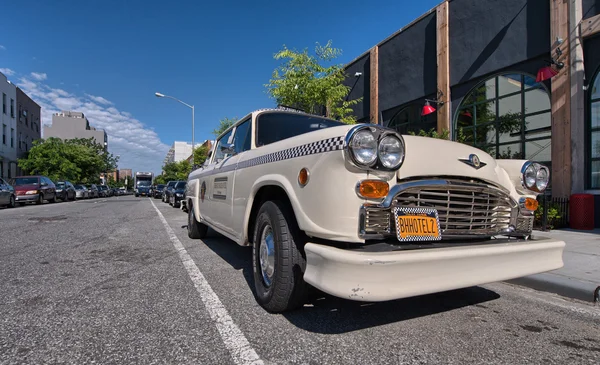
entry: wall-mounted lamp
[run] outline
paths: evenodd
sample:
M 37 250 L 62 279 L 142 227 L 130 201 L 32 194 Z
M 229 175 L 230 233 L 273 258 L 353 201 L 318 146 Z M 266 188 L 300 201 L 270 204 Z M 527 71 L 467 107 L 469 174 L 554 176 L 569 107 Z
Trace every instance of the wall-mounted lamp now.
M 444 102 L 441 100 L 439 100 L 443 94 L 442 92 L 438 90 L 438 98 L 434 100 L 430 99 L 425 99 L 426 102 L 422 110 L 421 116 L 424 116 L 432 113 L 436 111 L 436 108 L 432 107 L 430 103 L 435 103 L 440 107 L 444 105 Z
M 354 76 L 357 77 L 358 77 L 362 76 L 362 72 L 356 72 Z
M 538 71 L 536 79 L 536 82 L 540 82 L 545 80 L 550 79 L 558 74 L 559 70 L 564 67 L 564 63 L 557 61 L 562 54 L 560 47 L 557 47 L 556 52 L 556 59 L 552 57 L 550 61 L 545 61 L 549 64 L 541 68 Z M 561 41 L 557 41 L 560 43 L 563 43 Z M 555 69 L 553 65 L 557 67 Z

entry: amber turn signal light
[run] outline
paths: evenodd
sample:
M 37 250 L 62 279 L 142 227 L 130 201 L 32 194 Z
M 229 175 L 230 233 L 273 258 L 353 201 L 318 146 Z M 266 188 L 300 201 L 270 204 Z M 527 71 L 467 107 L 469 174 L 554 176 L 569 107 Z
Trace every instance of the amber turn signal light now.
M 364 180 L 360 182 L 357 190 L 360 197 L 372 199 L 376 199 L 385 197 L 389 192 L 389 186 L 386 181 L 374 180 Z
M 308 183 L 309 179 L 309 173 L 307 169 L 306 168 L 302 168 L 299 173 L 298 178 L 298 182 L 301 186 L 305 186 Z
M 527 210 L 534 211 L 536 210 L 538 206 L 538 202 L 536 199 L 530 198 L 526 198 L 524 204 L 524 206 Z

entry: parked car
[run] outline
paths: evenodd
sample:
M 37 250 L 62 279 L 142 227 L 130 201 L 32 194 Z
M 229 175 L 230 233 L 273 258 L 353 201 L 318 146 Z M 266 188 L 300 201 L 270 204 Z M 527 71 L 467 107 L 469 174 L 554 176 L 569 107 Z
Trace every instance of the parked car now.
M 162 197 L 163 189 L 164 189 L 166 185 L 164 184 L 157 184 L 153 190 L 153 195 L 151 195 L 155 198 L 160 198 Z
M 483 150 L 453 141 L 400 134 L 376 124 L 347 125 L 330 119 L 288 110 L 275 109 L 251 112 L 219 136 L 206 166 L 190 173 L 186 190 L 188 213 L 188 237 L 204 238 L 209 227 L 242 245 L 251 245 L 253 252 L 252 263 L 257 302 L 268 311 L 280 312 L 302 307 L 310 286 L 334 296 L 361 301 L 383 301 L 467 287 L 558 269 L 563 266 L 562 254 L 565 241 L 531 235 L 538 194 L 545 190 L 549 181 L 549 168 L 533 161 L 495 159 Z
M 56 186 L 47 176 L 17 176 L 13 185 L 15 190 L 16 202 L 22 205 L 28 202 L 34 202 L 37 204 L 42 204 L 44 200 L 48 200 L 49 202 L 54 203 L 57 201 Z
M 79 199 L 88 199 L 90 198 L 89 191 L 85 185 L 84 185 L 79 184 L 74 186 L 76 193 L 76 198 Z
M 73 185 L 70 181 L 58 181 L 55 183 L 56 187 L 56 192 L 58 196 L 62 201 L 75 200 L 76 198 L 76 191 L 74 186 Z
M 108 191 L 108 186 L 104 185 L 97 185 L 99 197 L 107 197 L 109 196 Z
M 170 198 L 169 203 L 172 207 L 176 208 L 180 207 L 180 202 L 183 198 L 185 191 L 186 185 L 186 181 L 178 181 L 174 186 L 170 194 Z
M 98 188 L 96 184 L 89 184 L 85 186 L 88 190 L 90 199 L 91 198 L 98 198 L 99 196 L 99 192 Z
M 15 207 L 16 203 L 15 202 L 16 194 L 15 196 L 15 191 L 12 185 L 5 181 L 4 179 L 0 178 L 0 206 Z
M 170 194 L 173 188 L 178 181 L 169 181 L 163 189 L 162 200 L 164 203 L 168 203 L 170 198 Z

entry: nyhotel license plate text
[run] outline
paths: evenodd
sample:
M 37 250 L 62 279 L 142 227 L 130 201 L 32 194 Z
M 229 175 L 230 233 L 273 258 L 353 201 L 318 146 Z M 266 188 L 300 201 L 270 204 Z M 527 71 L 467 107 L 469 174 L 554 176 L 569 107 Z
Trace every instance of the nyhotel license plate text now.
M 399 241 L 421 241 L 440 240 L 441 238 L 438 214 L 436 210 L 432 208 L 406 207 L 395 207 L 395 213 L 396 227 L 397 237 Z

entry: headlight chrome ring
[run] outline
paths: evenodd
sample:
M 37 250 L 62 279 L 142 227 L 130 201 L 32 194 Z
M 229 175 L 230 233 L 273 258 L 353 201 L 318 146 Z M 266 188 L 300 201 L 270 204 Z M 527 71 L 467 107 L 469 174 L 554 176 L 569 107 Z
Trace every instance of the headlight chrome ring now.
M 366 124 L 361 124 L 352 128 L 347 134 L 345 138 L 344 149 L 347 159 L 355 166 L 362 169 L 383 170 L 392 171 L 398 169 L 403 164 L 405 157 L 405 145 L 404 140 L 400 134 L 393 130 L 374 125 Z
M 540 193 L 545 191 L 549 183 L 550 174 L 547 167 L 536 162 L 531 161 L 527 161 L 521 168 L 521 180 L 522 186 L 526 189 L 536 192 Z

